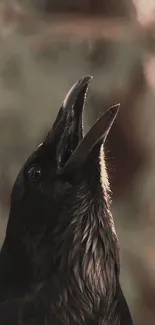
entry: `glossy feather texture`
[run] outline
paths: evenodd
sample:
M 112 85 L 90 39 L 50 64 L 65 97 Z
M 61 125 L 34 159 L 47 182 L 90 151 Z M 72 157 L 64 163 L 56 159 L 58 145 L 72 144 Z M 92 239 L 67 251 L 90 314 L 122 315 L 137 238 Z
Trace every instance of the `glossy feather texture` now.
M 82 114 L 87 90 L 91 77 L 86 76 L 73 86 L 62 105 L 55 122 L 44 141 L 27 160 L 16 179 L 12 192 L 10 214 L 5 238 L 0 255 L 0 325 L 7 325 L 133 325 L 130 313 L 119 283 L 119 247 L 113 219 L 110 210 L 110 191 L 104 156 L 104 143 L 118 111 L 119 105 L 109 109 L 95 124 L 84 138 L 82 124 Z

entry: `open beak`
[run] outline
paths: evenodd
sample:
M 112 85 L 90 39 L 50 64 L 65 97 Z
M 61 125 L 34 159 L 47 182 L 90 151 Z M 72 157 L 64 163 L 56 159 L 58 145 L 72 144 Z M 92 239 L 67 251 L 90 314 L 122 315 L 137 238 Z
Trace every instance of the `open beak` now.
M 87 75 L 82 78 L 73 85 L 67 94 L 62 104 L 52 128 L 48 134 L 44 142 L 49 148 L 52 154 L 56 159 L 56 164 L 59 171 L 63 167 L 64 167 L 70 157 L 80 142 L 83 138 L 83 126 L 82 115 L 84 107 L 88 85 L 92 78 L 92 77 Z
M 106 111 L 96 122 L 88 132 L 84 138 L 79 144 L 76 148 L 72 155 L 71 155 L 63 169 L 64 173 L 69 171 L 73 169 L 74 167 L 82 165 L 84 163 L 92 149 L 93 149 L 95 145 L 101 141 L 104 143 L 118 112 L 120 105 L 121 104 L 116 104 L 118 105 L 113 106 Z
M 51 148 L 53 154 L 55 155 L 57 163 L 57 167 L 60 173 L 70 172 L 74 167 L 82 165 L 95 145 L 101 140 L 104 142 L 115 119 L 119 109 L 120 104 L 113 106 L 104 113 L 97 121 L 84 137 L 83 132 L 83 122 L 82 115 L 86 98 L 86 95 L 89 83 L 92 78 L 91 76 L 85 76 L 74 84 L 68 93 L 60 109 L 55 122 L 44 142 L 49 144 Z

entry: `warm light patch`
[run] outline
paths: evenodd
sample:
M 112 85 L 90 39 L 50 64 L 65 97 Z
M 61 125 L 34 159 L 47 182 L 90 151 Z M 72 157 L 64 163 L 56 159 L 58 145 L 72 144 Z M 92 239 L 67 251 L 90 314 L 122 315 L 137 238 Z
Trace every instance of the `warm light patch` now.
M 100 150 L 100 158 L 99 156 L 100 162 L 100 175 L 101 183 L 103 190 L 109 190 L 109 185 L 108 176 L 106 168 L 105 159 L 103 144 L 102 143 Z
M 136 8 L 137 14 L 137 19 L 142 25 L 146 25 L 154 21 L 155 21 L 155 1 L 153 0 L 145 1 L 147 0 L 133 0 L 133 2 Z
M 101 185 L 104 192 L 105 194 L 105 190 L 109 192 L 110 190 L 109 182 L 108 178 L 107 169 L 106 171 L 105 157 L 103 145 L 102 143 L 100 150 L 100 173 Z M 111 227 L 111 229 L 112 231 L 116 242 L 118 243 L 118 242 L 115 226 L 113 217 L 110 211 L 109 212 L 109 220 Z

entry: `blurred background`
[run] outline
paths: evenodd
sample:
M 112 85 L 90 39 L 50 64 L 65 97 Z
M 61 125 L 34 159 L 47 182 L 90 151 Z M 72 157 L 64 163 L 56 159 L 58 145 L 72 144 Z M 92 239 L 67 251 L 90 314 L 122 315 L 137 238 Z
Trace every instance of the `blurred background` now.
M 89 128 L 105 109 L 114 104 L 121 102 L 121 110 L 109 136 L 106 147 L 106 155 L 113 200 L 112 208 L 120 243 L 121 263 L 121 282 L 136 325 L 155 325 L 155 319 L 155 0 L 148 0 L 47 0 L 0 0 L 0 7 L 0 246 L 3 241 L 9 210 L 11 189 L 16 176 L 24 161 L 34 148 L 39 144 L 53 122 L 57 112 L 66 93 L 76 80 L 86 74 L 92 74 L 94 78 L 89 90 L 85 113 L 85 131 Z

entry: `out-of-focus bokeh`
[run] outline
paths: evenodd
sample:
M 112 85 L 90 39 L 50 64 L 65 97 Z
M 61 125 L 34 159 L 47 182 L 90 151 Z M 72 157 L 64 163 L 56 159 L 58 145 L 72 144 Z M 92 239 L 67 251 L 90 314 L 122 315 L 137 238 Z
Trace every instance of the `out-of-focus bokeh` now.
M 85 111 L 85 129 L 89 128 L 95 119 L 109 106 L 120 102 L 122 107 L 107 142 L 106 154 L 112 192 L 113 203 L 112 208 L 120 243 L 121 263 L 121 282 L 136 325 L 155 325 L 155 168 L 155 0 L 132 0 L 41 0 L 1 0 L 0 5 L 0 245 L 3 241 L 9 210 L 11 189 L 16 176 L 24 161 L 34 148 L 39 144 L 51 125 L 65 95 L 72 83 L 85 74 L 92 74 L 94 78 L 89 90 L 87 103 Z

